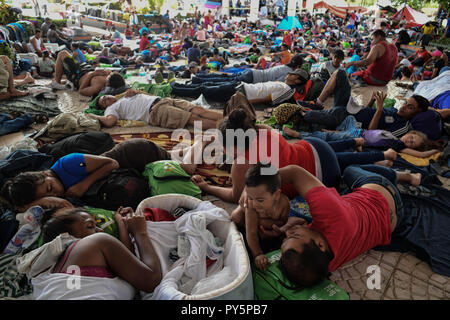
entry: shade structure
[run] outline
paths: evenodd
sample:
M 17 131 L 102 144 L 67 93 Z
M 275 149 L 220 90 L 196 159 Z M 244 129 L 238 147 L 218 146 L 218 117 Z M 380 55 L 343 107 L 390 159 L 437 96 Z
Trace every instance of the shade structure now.
M 395 20 L 400 20 L 405 19 L 407 23 L 405 28 L 420 26 L 431 20 L 428 16 L 421 12 L 417 11 L 413 9 L 407 5 L 403 4 L 399 9 L 397 13 L 390 19 Z
M 287 16 L 289 17 L 286 17 L 281 21 L 277 27 L 277 29 L 282 30 L 291 30 L 294 28 L 296 28 L 303 29 L 302 25 L 298 19 L 297 17 Z

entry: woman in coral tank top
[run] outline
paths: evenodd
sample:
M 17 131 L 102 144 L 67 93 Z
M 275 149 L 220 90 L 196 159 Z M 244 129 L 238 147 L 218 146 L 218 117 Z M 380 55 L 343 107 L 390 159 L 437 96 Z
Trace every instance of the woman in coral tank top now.
M 198 175 L 191 178 L 201 189 L 209 194 L 216 196 L 227 202 L 238 203 L 245 186 L 245 174 L 249 168 L 259 162 L 270 162 L 275 168 L 281 168 L 290 165 L 298 165 L 317 177 L 326 185 L 330 187 L 337 186 L 340 178 L 340 169 L 336 155 L 332 148 L 324 141 L 317 139 L 300 140 L 293 144 L 289 144 L 282 135 L 266 126 L 255 125 L 242 108 L 231 112 L 219 125 L 219 129 L 222 134 L 224 150 L 228 159 L 227 163 L 232 163 L 231 174 L 233 186 L 229 188 L 209 185 Z M 292 185 L 284 185 L 281 190 L 289 197 L 293 197 L 297 195 Z

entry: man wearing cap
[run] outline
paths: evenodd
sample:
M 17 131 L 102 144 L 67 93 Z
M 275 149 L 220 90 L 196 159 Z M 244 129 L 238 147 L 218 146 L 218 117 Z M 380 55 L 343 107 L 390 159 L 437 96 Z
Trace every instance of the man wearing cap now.
M 238 81 L 248 83 L 259 83 L 271 81 L 284 81 L 289 72 L 291 72 L 299 68 L 303 65 L 304 61 L 301 55 L 298 54 L 294 55 L 289 63 L 285 65 L 276 66 L 265 70 L 249 69 L 237 74 L 231 75 L 224 74 L 220 75 L 214 74 L 198 75 L 192 79 L 192 83 L 197 84 L 208 82 L 229 82 Z
M 400 70 L 404 67 L 408 67 L 408 69 L 411 65 L 411 62 L 407 59 L 405 54 L 403 52 L 399 52 L 398 55 L 398 62 L 395 68 L 393 79 L 397 79 L 397 78 L 401 77 L 401 75 Z
M 226 101 L 230 99 L 232 95 L 238 91 L 245 95 L 247 99 L 251 104 L 270 103 L 273 105 L 277 105 L 293 97 L 297 87 L 301 86 L 309 77 L 308 73 L 304 70 L 298 69 L 288 73 L 284 82 L 278 81 L 271 81 L 260 83 L 251 84 L 243 82 L 239 84 L 238 82 L 222 83 L 183 84 L 172 82 L 172 93 L 179 96 L 193 97 L 197 97 L 202 94 L 207 98 L 217 101 Z
M 188 64 L 188 68 L 184 70 L 184 71 L 180 76 L 181 78 L 186 79 L 190 79 L 192 74 L 193 75 L 194 75 L 198 73 L 199 69 L 199 65 L 195 62 L 191 62 Z
M 423 67 L 424 68 L 419 69 L 418 74 L 420 74 L 423 81 L 424 80 L 428 80 L 433 79 L 439 75 L 440 70 L 444 67 L 445 67 L 445 61 L 442 56 L 442 52 L 438 50 L 436 50 L 431 53 L 431 59 L 426 62 Z M 432 71 L 427 71 L 427 70 L 431 70 Z

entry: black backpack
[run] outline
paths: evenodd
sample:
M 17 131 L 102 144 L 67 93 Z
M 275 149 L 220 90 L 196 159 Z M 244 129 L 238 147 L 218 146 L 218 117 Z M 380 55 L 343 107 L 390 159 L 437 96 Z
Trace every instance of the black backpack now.
M 109 133 L 93 131 L 95 132 L 87 132 L 73 135 L 60 140 L 55 143 L 48 143 L 39 148 L 39 152 L 45 153 L 51 155 L 57 159 L 71 153 L 79 153 L 95 155 L 99 155 L 112 149 L 115 144 Z
M 97 181 L 92 185 L 81 199 L 83 201 L 87 204 L 96 208 L 100 208 L 110 210 L 117 210 L 120 206 L 133 208 L 135 210 L 141 201 L 151 196 L 148 181 L 139 172 L 134 169 L 119 169 L 112 172 L 107 176 L 102 179 Z

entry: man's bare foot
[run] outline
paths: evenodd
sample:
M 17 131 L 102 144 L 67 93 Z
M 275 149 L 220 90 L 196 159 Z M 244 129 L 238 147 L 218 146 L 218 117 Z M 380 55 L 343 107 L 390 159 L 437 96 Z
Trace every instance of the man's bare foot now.
M 393 163 L 393 161 L 389 160 L 385 160 L 381 161 L 375 162 L 376 165 L 378 165 L 386 167 L 392 167 Z
M 295 138 L 299 138 L 300 136 L 299 132 L 296 131 L 286 126 L 284 126 L 283 129 L 283 131 L 287 136 Z
M 365 141 L 364 140 L 363 138 L 356 138 L 354 139 L 356 143 L 355 146 L 356 151 L 361 152 L 362 152 L 362 146 L 363 146 Z
M 388 150 L 384 152 L 385 160 L 389 160 L 393 161 L 396 160 L 397 156 L 397 152 L 393 149 L 388 149 Z
M 27 91 L 22 91 L 15 89 L 14 89 L 10 91 L 11 97 L 20 97 L 28 95 L 30 93 Z
M 26 83 L 31 84 L 35 83 L 35 80 L 29 72 L 27 72 L 25 78 L 22 80 Z

